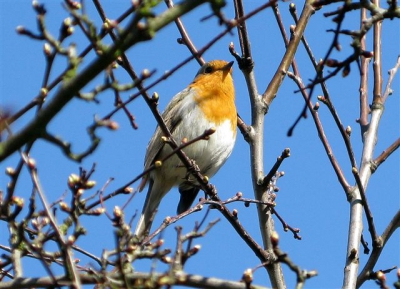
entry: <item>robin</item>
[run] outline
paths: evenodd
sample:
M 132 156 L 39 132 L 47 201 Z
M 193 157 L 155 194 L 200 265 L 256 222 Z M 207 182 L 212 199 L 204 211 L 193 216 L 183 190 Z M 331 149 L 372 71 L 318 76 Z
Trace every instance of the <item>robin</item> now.
M 232 152 L 236 138 L 237 114 L 234 101 L 235 95 L 232 74 L 232 66 L 234 62 L 228 62 L 220 60 L 214 60 L 205 64 L 200 68 L 193 81 L 189 86 L 174 96 L 163 112 L 162 116 L 174 139 L 179 142 L 185 139 L 190 140 L 197 137 L 210 128 L 215 128 L 215 132 L 206 140 L 200 140 L 182 149 L 189 158 L 193 159 L 203 175 L 211 177 L 220 169 Z M 162 163 L 161 167 L 153 170 L 143 178 L 138 190 L 142 191 L 145 185 L 150 184 L 142 212 L 135 232 L 136 236 L 145 236 L 149 233 L 154 215 L 163 197 L 175 186 L 179 186 L 180 199 L 177 209 L 178 215 L 190 208 L 200 189 L 195 181 L 191 179 L 185 167 L 177 156 L 173 155 Z M 161 140 L 163 133 L 158 126 L 148 145 L 145 158 L 145 169 L 149 168 L 156 161 L 162 159 L 172 151 L 171 147 Z

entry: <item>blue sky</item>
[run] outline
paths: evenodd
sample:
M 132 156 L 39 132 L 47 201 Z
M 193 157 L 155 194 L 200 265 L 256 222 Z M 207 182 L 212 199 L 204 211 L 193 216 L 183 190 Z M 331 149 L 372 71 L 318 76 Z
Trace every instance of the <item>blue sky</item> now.
M 304 102 L 293 82 L 286 78 L 266 117 L 264 159 L 264 166 L 267 173 L 284 148 L 289 147 L 292 155 L 281 165 L 286 175 L 278 181 L 277 210 L 291 226 L 301 229 L 302 241 L 295 240 L 290 232 L 283 232 L 281 224 L 276 220 L 276 229 L 280 236 L 280 246 L 300 268 L 318 270 L 319 276 L 308 281 L 306 288 L 339 288 L 342 284 L 349 215 L 349 206 L 321 144 L 311 117 L 302 120 L 291 137 L 287 137 L 287 131 L 299 114 Z M 108 194 L 141 173 L 146 146 L 157 124 L 143 100 L 139 97 L 127 107 L 136 118 L 139 129 L 134 131 L 122 111 L 113 118 L 120 126 L 118 131 L 99 130 L 102 141 L 97 151 L 79 164 L 65 159 L 59 149 L 40 140 L 34 146 L 31 155 L 37 162 L 40 180 L 50 202 L 55 201 L 67 190 L 67 178 L 72 173 L 78 173 L 80 166 L 89 170 L 93 163 L 97 164 L 94 176 L 98 186 L 91 192 L 101 188 L 111 176 L 115 180 L 106 188 Z M 45 64 L 41 42 L 17 35 L 15 28 L 20 24 L 36 32 L 35 15 L 29 1 L 1 1 L 0 6 L 2 24 L 0 28 L 0 107 L 17 111 L 37 95 L 41 86 Z M 207 220 L 222 219 L 205 237 L 195 240 L 203 249 L 186 265 L 185 272 L 239 281 L 245 269 L 255 267 L 261 263 L 220 214 L 213 209 Z M 264 91 L 275 71 L 284 52 L 284 46 L 271 10 L 265 10 L 247 22 L 255 66 L 256 80 L 260 94 Z M 136 71 L 158 69 L 149 83 L 189 56 L 189 51 L 175 40 L 181 36 L 173 24 L 156 34 L 155 40 L 140 44 L 129 50 L 127 55 Z M 101 117 L 110 112 L 114 100 L 111 92 L 105 92 L 98 97 L 100 104 L 90 103 L 75 99 L 50 123 L 49 131 L 73 143 L 73 151 L 83 151 L 89 143 L 85 130 L 92 122 L 95 115 Z M 367 191 L 378 233 L 382 232 L 399 207 L 399 153 L 397 150 L 371 178 Z M 253 198 L 250 170 L 249 146 L 239 133 L 235 148 L 228 162 L 212 180 L 222 199 L 230 198 L 240 190 L 246 198 Z M 346 78 L 338 77 L 327 82 L 329 92 L 344 125 L 350 125 L 353 130 L 351 141 L 359 164 L 362 146 L 359 127 L 355 121 L 358 117 L 358 87 L 359 71 L 353 63 L 351 74 Z M 393 82 L 393 94 L 387 101 L 379 132 L 375 157 L 399 137 L 399 75 Z M 110 221 L 103 216 L 83 218 L 89 234 L 78 241 L 79 246 L 100 256 L 103 248 L 112 249 L 114 242 Z M 312 17 L 305 34 L 317 59 L 324 57 L 333 35 L 325 30 L 336 27 L 333 22 L 323 17 L 321 13 L 337 9 L 326 7 Z M 224 28 L 217 25 L 216 18 L 200 23 L 199 18 L 210 14 L 210 8 L 206 5 L 182 18 L 195 45 L 200 48 Z M 199 68 L 196 61 L 192 61 L 149 92 L 157 91 L 160 96 L 159 109 L 163 110 L 171 97 L 190 83 Z M 332 148 L 349 182 L 354 183 L 351 168 L 343 142 L 327 108 L 322 104 L 319 113 Z M 399 54 L 399 21 L 384 21 L 383 30 L 383 78 L 386 86 L 387 70 L 393 67 Z M 250 123 L 250 104 L 243 76 L 235 63 L 234 70 L 237 110 L 246 123 Z M 241 202 L 228 205 L 239 210 L 239 220 L 261 245 L 255 205 L 246 208 Z M 399 235 L 397 231 L 385 248 L 375 269 L 386 269 L 400 264 Z M 233 60 L 227 48 L 231 41 L 240 52 L 236 30 L 213 46 L 203 57 L 207 60 L 218 59 Z M 48 11 L 46 19 L 50 32 L 57 36 L 61 21 L 69 14 L 62 8 L 61 1 L 43 1 Z M 163 201 L 153 227 L 166 216 L 175 214 L 178 197 L 178 190 L 172 190 Z M 296 56 L 304 83 L 314 77 L 315 73 L 302 48 Z M 128 7 L 130 1 L 105 2 L 104 7 L 111 20 Z M 17 194 L 27 200 L 32 189 L 29 176 L 25 170 L 17 189 Z M 128 220 L 141 207 L 146 193 L 141 193 L 129 204 L 125 212 Z M 188 233 L 204 215 L 204 210 L 178 222 Z M 345 58 L 352 52 L 349 38 L 341 36 L 342 51 L 333 53 L 340 60 Z M 344 24 L 345 29 L 358 29 L 358 12 L 351 12 Z M 288 12 L 289 3 L 279 3 L 287 30 L 293 22 Z M 78 33 L 65 42 L 76 42 L 78 52 L 85 48 L 88 42 Z M 166 247 L 175 247 L 175 231 L 172 226 L 165 231 Z M 254 284 L 269 286 L 264 269 L 257 269 Z M 110 213 L 116 205 L 122 206 L 127 201 L 127 195 L 109 201 L 106 206 Z M 0 173 L 7 167 L 15 167 L 19 157 L 13 155 L 0 164 Z M 30 266 L 28 261 L 25 270 L 28 276 L 45 274 L 40 266 Z M 58 58 L 51 77 L 55 77 L 65 68 L 66 59 Z M 11 127 L 16 132 L 34 116 L 29 113 Z M 294 288 L 295 276 L 283 266 L 288 288 Z M 120 68 L 114 71 L 122 84 L 130 81 L 128 75 Z M 86 9 L 96 24 L 100 19 L 88 0 Z M 245 10 L 250 11 L 260 5 L 262 1 L 245 1 Z M 234 18 L 233 4 L 229 2 L 224 11 L 227 17 Z M 89 91 L 103 80 L 102 74 L 86 87 L 84 91 Z M 5 243 L 6 224 L 0 223 L 0 242 Z M 5 190 L 8 179 L 4 174 L 0 176 L 0 190 Z M 137 270 L 148 271 L 150 263 L 134 264 Z M 95 263 L 77 253 L 82 265 Z M 390 285 L 395 281 L 395 271 L 387 275 Z M 363 288 L 378 288 L 373 282 L 368 282 Z M 368 256 L 360 255 L 361 269 Z M 371 244 L 366 224 L 364 233 Z M 166 267 L 158 263 L 157 270 L 162 271 Z M 371 33 L 367 39 L 371 50 Z M 300 10 L 303 3 L 295 2 Z M 83 68 L 91 61 L 85 60 Z M 158 11 L 165 8 L 162 3 Z

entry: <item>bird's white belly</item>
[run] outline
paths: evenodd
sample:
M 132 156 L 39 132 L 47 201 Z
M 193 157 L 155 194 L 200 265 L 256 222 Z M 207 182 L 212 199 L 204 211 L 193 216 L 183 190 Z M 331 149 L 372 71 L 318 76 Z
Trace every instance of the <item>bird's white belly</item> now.
M 236 135 L 232 130 L 231 124 L 229 120 L 224 121 L 218 125 L 212 122 L 207 122 L 199 109 L 195 108 L 184 117 L 173 133 L 173 137 L 178 144 L 181 144 L 183 139 L 191 140 L 203 134 L 205 130 L 212 128 L 216 128 L 216 132 L 209 136 L 209 140 L 200 140 L 184 148 L 183 150 L 189 158 L 193 159 L 200 169 L 201 173 L 209 177 L 213 176 L 225 162 L 230 155 L 233 149 Z M 173 185 L 178 185 L 184 181 L 187 174 L 187 170 L 177 156 L 175 155 L 164 162 L 159 172 L 160 173 L 168 171 L 170 177 L 174 178 Z M 164 157 L 172 151 L 168 144 L 165 143 L 161 157 Z

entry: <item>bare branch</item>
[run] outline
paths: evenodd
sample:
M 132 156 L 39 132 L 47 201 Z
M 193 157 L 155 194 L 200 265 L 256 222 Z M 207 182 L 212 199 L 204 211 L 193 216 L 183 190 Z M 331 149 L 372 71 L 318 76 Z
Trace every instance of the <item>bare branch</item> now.
M 141 41 L 149 40 L 152 33 L 161 29 L 173 20 L 205 2 L 198 0 L 190 1 L 186 1 L 165 12 L 158 17 L 150 19 L 145 29 L 136 23 L 140 20 L 135 17 L 126 27 L 126 29 L 120 36 L 118 42 L 108 49 L 97 58 L 97 60 L 88 65 L 83 71 L 69 79 L 36 117 L 17 133 L 4 142 L 0 143 L 0 161 L 6 158 L 26 143 L 39 137 L 45 127 L 53 118 L 77 93 L 77 92 L 115 60 L 116 51 L 121 50 L 125 50 Z
M 288 69 L 292 62 L 299 43 L 301 39 L 306 26 L 310 18 L 315 11 L 310 0 L 306 2 L 298 23 L 297 23 L 295 31 L 293 33 L 293 37 L 287 47 L 286 51 L 278 68 L 273 78 L 269 84 L 266 90 L 263 94 L 263 99 L 267 106 L 270 106 L 285 76 Z
M 361 135 L 365 131 L 368 124 L 368 116 L 370 111 L 369 107 L 368 96 L 368 83 L 369 71 L 368 67 L 371 59 L 361 55 L 361 72 L 360 89 L 359 87 L 360 95 L 360 117 L 359 121 L 361 128 Z M 367 10 L 363 8 L 360 12 L 361 12 L 361 25 L 366 20 L 367 16 Z M 366 51 L 366 35 L 361 38 L 361 49 Z
M 201 275 L 191 275 L 181 272 L 172 277 L 165 274 L 154 273 L 145 273 L 135 272 L 126 274 L 126 277 L 130 284 L 134 284 L 136 282 L 140 282 L 144 280 L 156 280 L 159 284 L 168 285 L 183 285 L 194 288 L 215 289 L 248 289 L 245 283 L 239 282 L 235 282 L 216 278 L 200 276 Z M 62 276 L 58 276 L 54 282 L 50 277 L 36 278 L 28 278 L 24 279 L 18 278 L 9 282 L 0 282 L 0 289 L 7 289 L 11 288 L 20 289 L 36 286 L 36 288 L 46 288 L 54 286 L 69 286 L 73 285 L 69 280 Z M 83 285 L 98 284 L 99 280 L 103 280 L 103 284 L 120 288 L 125 284 L 119 280 L 119 273 L 106 275 L 82 274 L 79 276 Z M 267 289 L 267 287 L 259 286 L 252 284 L 252 289 Z
M 64 239 L 64 237 L 60 230 L 56 220 L 47 201 L 46 197 L 42 189 L 38 179 L 36 166 L 34 160 L 23 155 L 22 156 L 25 162 L 26 162 L 31 174 L 32 180 L 39 195 L 46 212 L 47 217 L 48 217 L 55 234 L 58 241 L 58 245 L 60 249 L 63 254 L 65 265 L 65 274 L 72 283 L 72 288 L 80 288 L 81 282 L 72 256 L 72 252 L 70 247 Z
M 400 56 L 399 56 L 395 65 L 392 69 L 389 70 L 389 78 L 384 92 L 382 98 L 383 103 L 385 103 L 388 97 L 388 96 L 392 94 L 392 88 L 391 90 L 392 82 L 400 66 Z
M 305 100 L 309 110 L 312 116 L 318 132 L 319 137 L 324 147 L 326 153 L 328 157 L 342 187 L 347 194 L 350 187 L 349 183 L 348 183 L 337 159 L 334 154 L 331 146 L 324 131 L 322 123 L 319 117 L 318 112 L 319 106 L 313 106 L 311 102 L 309 94 L 306 91 L 303 83 L 301 79 L 289 71 L 287 76 L 294 80 L 300 89 Z
M 203 58 L 202 58 L 201 54 L 199 54 L 196 48 L 192 42 L 180 18 L 175 19 L 175 23 L 182 37 L 183 38 L 178 39 L 178 43 L 186 45 L 189 50 L 201 67 L 205 62 Z M 165 0 L 165 2 L 168 8 L 172 8 L 174 5 L 172 0 Z
M 371 169 L 374 173 L 378 167 L 394 152 L 399 148 L 400 144 L 400 138 L 399 138 L 395 141 L 385 150 L 374 160 L 373 161 L 373 165 L 371 168 Z
M 385 245 L 392 235 L 400 226 L 400 211 L 398 211 L 390 222 L 381 236 L 382 246 L 378 247 L 374 247 L 370 256 L 366 264 L 359 275 L 357 279 L 357 288 L 361 287 L 363 283 L 369 279 L 375 266 L 377 261 L 385 246 Z

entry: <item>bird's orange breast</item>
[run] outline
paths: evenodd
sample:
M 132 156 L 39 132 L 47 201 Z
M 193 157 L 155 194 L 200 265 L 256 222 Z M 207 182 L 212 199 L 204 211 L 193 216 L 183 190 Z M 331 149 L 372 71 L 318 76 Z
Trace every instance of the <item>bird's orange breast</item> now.
M 190 88 L 194 89 L 196 93 L 195 94 L 194 99 L 208 121 L 212 122 L 218 125 L 229 119 L 231 123 L 232 131 L 236 132 L 237 120 L 237 114 L 234 101 L 235 97 L 235 93 L 232 78 L 229 72 L 222 77 L 211 75 L 205 75 L 205 76 L 196 78 L 192 84 L 190 84 Z

